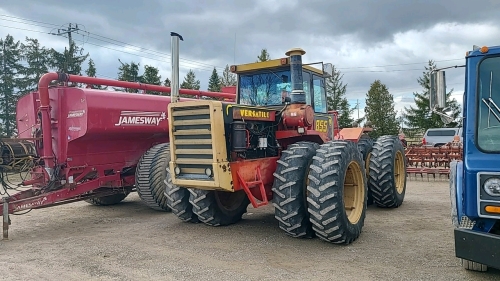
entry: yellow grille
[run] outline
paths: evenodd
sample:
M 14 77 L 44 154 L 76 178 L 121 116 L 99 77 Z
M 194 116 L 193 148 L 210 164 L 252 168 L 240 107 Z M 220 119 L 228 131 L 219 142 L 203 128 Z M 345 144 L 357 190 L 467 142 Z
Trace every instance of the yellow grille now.
M 180 179 L 213 180 L 213 177 L 206 176 L 206 168 L 212 169 L 212 165 L 215 161 L 214 160 L 212 133 L 211 113 L 209 105 L 198 105 L 194 106 L 186 106 L 172 107 L 169 117 L 171 126 L 171 144 L 173 147 L 172 159 L 181 172 L 176 177 Z

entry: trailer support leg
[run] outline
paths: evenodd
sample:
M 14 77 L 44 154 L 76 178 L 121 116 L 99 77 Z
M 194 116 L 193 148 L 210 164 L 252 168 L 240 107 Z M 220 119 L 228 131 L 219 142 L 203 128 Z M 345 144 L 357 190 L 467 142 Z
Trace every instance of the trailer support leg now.
M 3 240 L 8 240 L 9 221 L 9 214 L 8 197 L 4 197 L 3 200 Z

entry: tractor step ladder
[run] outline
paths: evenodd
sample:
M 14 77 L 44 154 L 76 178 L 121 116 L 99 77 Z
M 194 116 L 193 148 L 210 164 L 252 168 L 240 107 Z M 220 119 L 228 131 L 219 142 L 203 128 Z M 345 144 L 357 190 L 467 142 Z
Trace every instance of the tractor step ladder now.
M 261 173 L 260 166 L 257 166 L 256 169 L 255 180 L 253 181 L 246 181 L 241 175 L 239 171 L 237 171 L 237 174 L 239 182 L 243 189 L 247 195 L 253 207 L 256 208 L 263 206 L 268 204 L 268 200 L 265 189 L 262 179 Z M 257 202 L 257 198 L 251 193 L 250 189 L 257 187 L 258 187 L 262 198 L 262 202 Z

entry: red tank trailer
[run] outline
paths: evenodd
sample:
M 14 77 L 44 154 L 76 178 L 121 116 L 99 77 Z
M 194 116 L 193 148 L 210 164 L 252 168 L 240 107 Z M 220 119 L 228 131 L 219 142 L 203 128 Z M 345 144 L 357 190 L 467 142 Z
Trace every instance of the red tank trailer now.
M 95 205 L 109 205 L 119 203 L 131 192 L 137 191 L 142 200 L 151 208 L 161 211 L 170 211 L 165 198 L 163 181 L 168 163 L 163 158 L 162 153 L 168 150 L 169 135 L 167 107 L 173 97 L 166 96 L 98 90 L 90 88 L 72 87 L 67 86 L 68 82 L 90 85 L 102 85 L 169 93 L 173 90 L 169 87 L 56 73 L 46 73 L 40 80 L 37 91 L 26 95 L 19 99 L 16 113 L 18 132 L 18 139 L 9 146 L 30 146 L 31 150 L 25 149 L 15 157 L 22 156 L 24 160 L 29 159 L 31 164 L 30 177 L 15 187 L 5 185 L 4 176 L 7 172 L 0 167 L 5 194 L 0 201 L 0 213 L 4 218 L 3 231 L 4 238 L 8 237 L 9 214 L 40 208 L 83 200 Z M 234 101 L 235 93 L 209 92 L 184 89 L 177 89 L 180 95 L 188 95 L 194 98 L 207 97 L 230 101 Z M 27 189 L 13 194 L 11 190 L 23 186 Z M 3 148 L 9 142 L 0 142 L 2 150 L 11 151 Z M 191 98 L 179 98 L 180 102 L 193 99 Z M 56 86 L 48 86 L 54 82 L 58 82 Z M 26 151 L 32 152 L 26 156 Z

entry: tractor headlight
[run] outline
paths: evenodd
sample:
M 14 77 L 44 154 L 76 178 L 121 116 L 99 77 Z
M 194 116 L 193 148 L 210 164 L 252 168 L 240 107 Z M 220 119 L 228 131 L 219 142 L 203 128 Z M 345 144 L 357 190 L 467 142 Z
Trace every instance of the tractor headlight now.
M 179 175 L 181 171 L 179 167 L 175 167 L 174 169 L 174 173 L 177 175 Z
M 490 196 L 500 196 L 500 178 L 488 178 L 484 183 L 483 187 L 486 193 Z
M 205 169 L 205 173 L 208 177 L 212 176 L 213 172 L 212 174 L 212 169 L 208 168 Z

